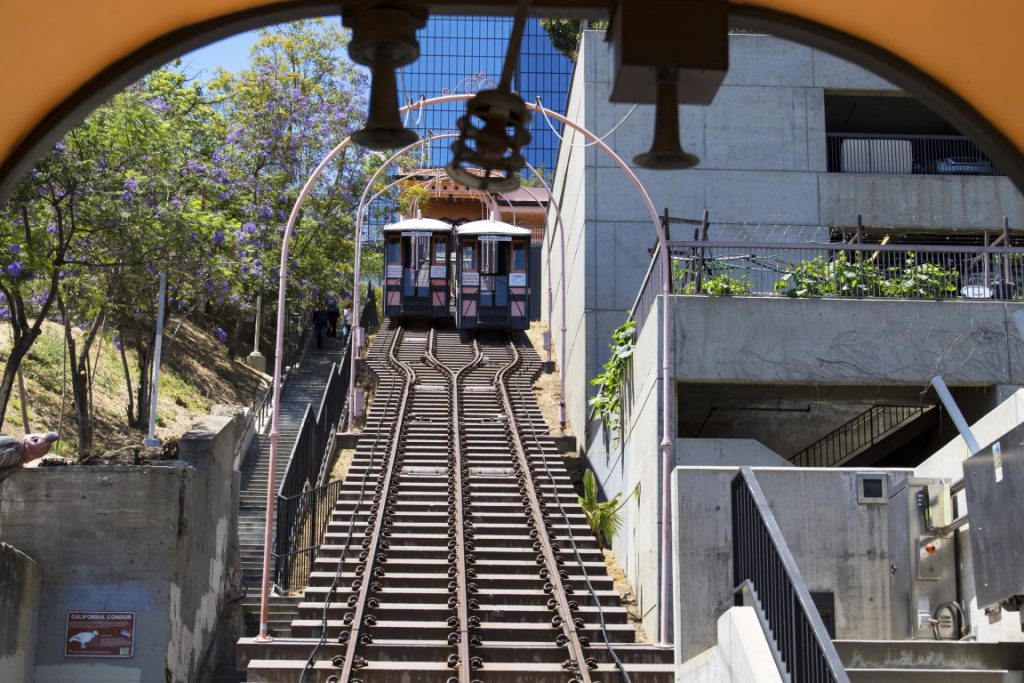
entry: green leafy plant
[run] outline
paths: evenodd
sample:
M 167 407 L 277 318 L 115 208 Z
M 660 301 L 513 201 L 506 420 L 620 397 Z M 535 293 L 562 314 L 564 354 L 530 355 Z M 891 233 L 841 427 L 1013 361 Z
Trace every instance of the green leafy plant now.
M 583 509 L 587 520 L 600 546 L 607 547 L 614 536 L 621 528 L 623 522 L 620 510 L 639 490 L 638 484 L 626 499 L 620 502 L 623 493 L 618 494 L 611 499 L 603 502 L 599 500 L 596 478 L 592 470 L 587 470 L 583 477 L 584 495 L 578 498 L 579 503 Z
M 712 296 L 727 296 L 748 294 L 752 292 L 752 284 L 745 280 L 732 277 L 721 272 L 702 281 L 700 293 Z M 690 281 L 683 288 L 682 294 L 697 294 L 696 281 Z
M 626 369 L 635 349 L 635 321 L 628 321 L 612 333 L 611 355 L 604 365 L 604 371 L 591 380 L 591 384 L 599 387 L 598 393 L 590 399 L 589 404 L 594 407 L 596 415 L 612 429 L 617 431 L 620 423 L 622 388 L 622 383 Z
M 829 260 L 825 260 L 822 255 L 796 265 L 775 283 L 775 289 L 791 297 L 800 298 L 815 296 L 847 296 L 851 297 L 872 296 L 879 296 L 883 291 L 884 276 L 876 263 L 870 259 L 857 258 L 851 261 L 843 252 Z
M 917 263 L 914 252 L 908 252 L 905 266 L 892 266 L 888 270 L 893 273 L 893 277 L 883 284 L 883 292 L 884 296 L 926 299 L 944 298 L 957 290 L 957 283 L 960 276 L 956 269 L 945 269 L 938 265 L 929 263 Z

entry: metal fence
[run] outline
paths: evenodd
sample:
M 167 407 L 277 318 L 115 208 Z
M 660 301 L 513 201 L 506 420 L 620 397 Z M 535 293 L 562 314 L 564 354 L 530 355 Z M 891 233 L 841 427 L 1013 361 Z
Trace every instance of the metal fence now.
M 319 406 L 308 405 L 277 494 L 276 535 L 274 546 L 275 570 L 275 584 L 281 592 L 305 586 L 336 498 L 335 482 L 326 483 L 331 454 L 334 449 L 335 430 L 343 416 L 350 373 L 352 369 L 350 352 L 347 348 L 342 364 L 333 364 Z
M 963 136 L 926 135 L 904 135 L 827 133 L 828 172 L 851 173 L 941 175 L 1005 175 L 975 143 Z
M 840 465 L 858 452 L 873 445 L 884 435 L 894 428 L 922 415 L 928 409 L 920 406 L 908 406 L 891 405 L 887 406 L 874 406 L 788 459 L 795 465 L 801 467 L 832 467 Z
M 750 467 L 742 467 L 732 484 L 733 579 L 736 592 L 736 604 L 743 604 L 744 594 L 751 599 L 761 621 L 783 678 L 794 683 L 849 683 L 849 679 L 792 555 Z
M 928 299 L 1011 300 L 1024 299 L 1024 247 L 950 246 L 891 244 L 714 242 L 710 241 L 669 242 L 673 265 L 673 294 L 766 295 L 800 297 L 840 297 Z M 639 300 L 647 300 L 658 293 L 642 291 Z

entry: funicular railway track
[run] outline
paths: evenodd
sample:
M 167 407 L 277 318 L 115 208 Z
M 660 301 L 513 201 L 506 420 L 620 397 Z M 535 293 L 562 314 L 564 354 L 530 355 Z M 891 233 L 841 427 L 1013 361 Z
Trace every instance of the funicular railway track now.
M 531 349 L 500 336 L 470 341 L 454 329 L 387 327 L 379 337 L 370 361 L 378 378 L 374 407 L 341 494 L 290 639 L 248 648 L 248 681 L 335 681 L 347 683 L 485 683 L 504 681 L 568 683 L 665 682 L 672 680 L 671 651 L 632 644 L 633 636 L 560 459 L 545 438 L 530 386 L 539 361 Z

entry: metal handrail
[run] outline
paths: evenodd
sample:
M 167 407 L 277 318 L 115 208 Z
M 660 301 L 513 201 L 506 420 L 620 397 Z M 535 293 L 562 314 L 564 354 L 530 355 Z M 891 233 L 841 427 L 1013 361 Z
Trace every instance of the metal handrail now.
M 835 467 L 864 447 L 874 445 L 877 439 L 893 429 L 924 413 L 927 408 L 922 406 L 899 406 L 882 405 L 873 406 L 789 458 L 790 462 L 797 466 L 806 467 Z
M 849 683 L 849 678 L 765 497 L 750 467 L 742 467 L 732 483 L 733 584 L 737 591 L 737 604 L 741 604 L 743 585 L 748 582 L 755 599 L 753 605 L 768 626 L 766 635 L 782 665 L 779 674 L 792 683 Z

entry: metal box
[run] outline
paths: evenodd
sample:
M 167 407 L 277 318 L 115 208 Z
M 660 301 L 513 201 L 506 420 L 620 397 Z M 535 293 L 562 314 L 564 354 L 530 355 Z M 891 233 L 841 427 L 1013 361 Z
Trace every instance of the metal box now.
M 728 71 L 728 3 L 718 0 L 620 0 L 609 29 L 613 52 L 613 80 L 610 101 L 646 104 L 654 104 L 656 96 L 656 67 L 677 69 L 679 104 L 710 104 Z
M 1017 426 L 994 443 L 966 460 L 963 465 L 966 490 L 974 582 L 979 607 L 987 607 L 998 603 L 1009 609 L 1019 609 L 1020 596 L 1024 595 L 1024 426 Z
M 938 605 L 957 600 L 955 543 L 952 534 L 942 538 L 932 530 L 932 517 L 943 517 L 941 497 L 935 493 L 944 489 L 942 480 L 930 478 L 910 478 L 897 482 L 889 491 L 889 540 L 892 619 L 892 639 L 916 638 L 935 639 L 935 633 L 931 620 Z M 945 618 L 936 624 L 942 638 L 956 638 L 955 627 L 947 612 Z

